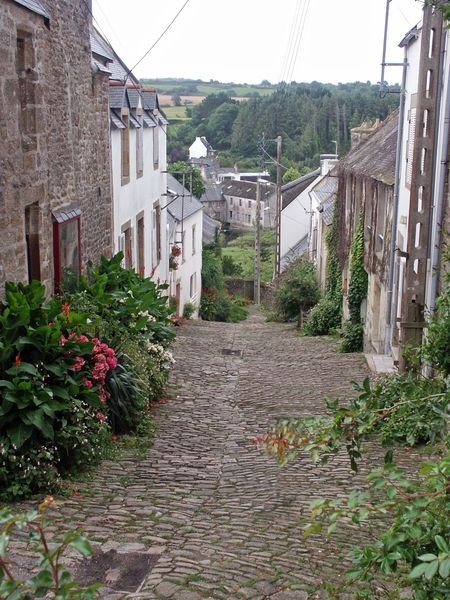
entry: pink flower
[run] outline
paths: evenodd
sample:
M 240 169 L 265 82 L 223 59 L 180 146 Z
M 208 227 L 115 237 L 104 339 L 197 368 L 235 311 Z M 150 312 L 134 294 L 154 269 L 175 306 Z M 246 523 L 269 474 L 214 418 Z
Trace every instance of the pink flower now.
M 76 356 L 74 360 L 75 360 L 75 364 L 72 367 L 73 370 L 77 372 L 81 371 L 86 362 L 82 357 L 78 356 Z
M 100 411 L 96 413 L 96 415 L 97 419 L 102 423 L 104 423 L 106 420 L 106 416 Z
M 67 341 L 68 341 L 66 337 L 63 335 L 61 335 L 60 338 L 60 345 L 64 346 Z
M 86 335 L 81 335 L 79 336 L 77 341 L 80 343 L 84 343 L 89 342 L 89 340 Z
M 85 381 L 84 379 L 84 383 L 85 387 L 90 388 L 94 387 L 93 386 L 93 384 L 91 380 L 86 379 Z

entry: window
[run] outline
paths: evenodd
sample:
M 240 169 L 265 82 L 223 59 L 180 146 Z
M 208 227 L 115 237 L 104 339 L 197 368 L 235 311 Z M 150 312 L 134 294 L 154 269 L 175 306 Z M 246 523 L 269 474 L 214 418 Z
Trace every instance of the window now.
M 122 109 L 121 117 L 124 124 L 126 127 L 120 130 L 121 134 L 121 171 L 122 185 L 129 183 L 130 177 L 130 165 L 129 132 L 129 118 L 128 109 Z
M 145 276 L 145 259 L 144 248 L 145 250 L 144 241 L 144 215 L 137 219 L 137 268 L 138 272 L 141 276 Z
M 190 280 L 190 298 L 192 298 L 195 296 L 196 292 L 196 273 L 195 273 L 191 275 Z
M 36 131 L 36 85 L 37 87 L 36 74 L 34 68 L 34 56 L 33 39 L 31 35 L 27 32 L 18 31 L 16 41 L 16 71 L 18 78 L 18 92 L 20 107 L 20 119 L 19 124 L 22 137 L 21 144 L 24 151 L 35 150 L 37 146 Z
M 192 254 L 193 256 L 196 252 L 196 225 L 193 225 L 192 228 Z
M 233 212 L 231 211 L 229 211 L 229 218 L 232 219 L 233 217 Z
M 141 127 L 136 129 L 136 176 L 140 178 L 143 174 L 143 130 L 142 109 L 137 109 L 136 114 L 136 120 L 140 123 Z
M 251 208 L 251 200 L 249 200 L 248 203 L 248 208 Z
M 39 231 L 39 205 L 37 202 L 25 208 L 25 230 L 26 242 L 27 258 L 28 276 L 29 282 L 41 279 L 40 266 Z
M 161 259 L 161 208 L 159 203 L 154 204 L 153 217 L 153 266 L 157 266 Z
M 158 121 L 156 126 L 152 128 L 153 134 L 153 159 L 154 169 L 156 170 L 159 166 L 159 123 Z
M 131 227 L 129 224 L 122 229 L 124 236 L 124 245 L 125 269 L 131 269 L 133 265 L 133 259 L 132 238 L 132 234 Z
M 240 197 L 239 202 L 239 206 L 242 207 L 242 200 Z
M 81 271 L 80 238 L 80 218 L 81 210 L 74 210 L 69 213 L 58 213 L 55 217 L 53 229 L 54 263 L 55 291 L 58 293 L 66 289 L 71 289 L 78 282 Z

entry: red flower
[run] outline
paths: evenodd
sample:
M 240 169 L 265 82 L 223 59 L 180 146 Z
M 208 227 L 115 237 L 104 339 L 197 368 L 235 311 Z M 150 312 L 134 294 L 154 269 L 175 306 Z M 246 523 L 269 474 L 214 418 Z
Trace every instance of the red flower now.
M 15 357 L 15 363 L 16 367 L 19 367 L 21 363 L 20 353 L 17 353 Z
M 93 386 L 93 384 L 91 380 L 86 379 L 84 382 L 85 387 L 90 388 L 94 387 Z
M 100 411 L 96 413 L 97 420 L 98 419 L 101 423 L 105 422 L 106 418 L 106 416 Z
M 74 360 L 75 360 L 75 364 L 73 365 L 72 369 L 77 372 L 81 371 L 81 370 L 85 364 L 86 361 L 81 357 L 80 356 L 76 356 Z

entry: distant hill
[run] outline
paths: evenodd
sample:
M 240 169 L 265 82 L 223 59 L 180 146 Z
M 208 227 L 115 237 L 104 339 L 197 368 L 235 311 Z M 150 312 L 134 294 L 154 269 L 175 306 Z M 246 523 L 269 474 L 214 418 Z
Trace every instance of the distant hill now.
M 149 79 L 141 79 L 141 83 L 146 86 L 155 87 L 160 93 L 168 95 L 195 96 L 206 96 L 219 93 L 224 92 L 233 97 L 244 97 L 265 96 L 275 92 L 278 86 L 265 81 L 262 85 L 254 85 L 234 83 L 222 83 L 218 81 L 211 81 L 207 82 L 200 80 L 177 78 L 171 78 Z

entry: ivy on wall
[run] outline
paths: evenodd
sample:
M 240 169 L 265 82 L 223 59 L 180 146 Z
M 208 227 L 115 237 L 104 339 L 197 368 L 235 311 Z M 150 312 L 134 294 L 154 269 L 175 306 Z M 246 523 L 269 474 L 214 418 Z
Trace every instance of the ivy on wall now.
M 341 348 L 342 352 L 353 352 L 362 351 L 363 347 L 363 327 L 360 313 L 362 301 L 367 297 L 368 285 L 368 275 L 364 268 L 364 239 L 362 219 L 360 218 L 351 243 L 350 274 L 350 278 L 348 294 L 348 303 L 350 315 L 349 321 L 345 324 L 343 332 L 343 338 Z

